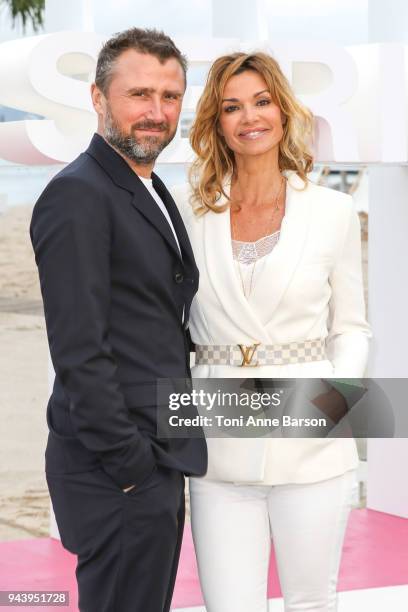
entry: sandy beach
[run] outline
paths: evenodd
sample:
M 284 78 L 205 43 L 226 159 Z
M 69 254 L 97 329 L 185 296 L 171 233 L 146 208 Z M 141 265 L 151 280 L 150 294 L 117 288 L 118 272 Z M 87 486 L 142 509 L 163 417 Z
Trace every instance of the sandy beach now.
M 43 471 L 45 442 L 47 434 L 44 413 L 48 392 L 47 370 L 48 366 L 48 351 L 41 298 L 36 269 L 28 234 L 32 206 L 22 206 L 10 209 L 0 216 L 0 401 L 1 417 L 0 458 L 0 540 L 23 538 L 47 535 L 49 528 L 49 503 Z
M 46 536 L 49 532 L 49 500 L 44 474 L 44 452 L 47 434 L 45 418 L 45 409 L 48 398 L 48 351 L 42 305 L 37 273 L 28 233 L 32 210 L 32 206 L 18 206 L 0 214 L 0 402 L 1 417 L 0 442 L 0 541 L 23 538 Z M 365 284 L 367 289 L 367 215 L 361 214 Z

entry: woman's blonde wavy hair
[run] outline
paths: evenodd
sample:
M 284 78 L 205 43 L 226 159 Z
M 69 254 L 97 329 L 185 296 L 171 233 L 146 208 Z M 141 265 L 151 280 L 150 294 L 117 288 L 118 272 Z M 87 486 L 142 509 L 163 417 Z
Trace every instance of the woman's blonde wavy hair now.
M 280 68 L 276 60 L 264 52 L 244 53 L 238 52 L 218 58 L 210 69 L 205 87 L 198 104 L 196 116 L 191 129 L 190 142 L 196 156 L 191 168 L 189 176 L 192 192 L 191 202 L 195 211 L 199 215 L 209 211 L 222 212 L 229 206 L 229 202 L 222 206 L 216 204 L 222 195 L 229 199 L 223 188 L 226 177 L 232 177 L 235 167 L 234 154 L 220 135 L 218 129 L 224 90 L 227 82 L 231 77 L 248 70 L 256 71 L 263 77 L 274 101 L 280 108 L 283 121 L 283 136 L 279 146 L 279 166 L 281 171 L 292 170 L 307 184 L 307 174 L 313 168 L 313 158 L 309 150 L 313 129 L 313 118 L 311 112 L 296 100 L 289 83 Z

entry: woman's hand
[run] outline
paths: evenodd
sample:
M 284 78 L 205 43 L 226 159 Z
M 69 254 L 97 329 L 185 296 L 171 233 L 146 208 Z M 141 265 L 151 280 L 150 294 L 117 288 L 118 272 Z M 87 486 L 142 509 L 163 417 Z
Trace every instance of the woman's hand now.
M 310 401 L 315 406 L 336 424 L 340 422 L 343 417 L 347 414 L 348 408 L 347 404 L 342 394 L 333 387 L 330 390 L 317 396 Z

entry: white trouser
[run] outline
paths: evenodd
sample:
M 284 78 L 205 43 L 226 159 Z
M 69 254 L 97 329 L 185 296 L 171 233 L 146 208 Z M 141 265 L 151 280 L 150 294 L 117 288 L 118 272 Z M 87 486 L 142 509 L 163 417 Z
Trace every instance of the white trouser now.
M 339 476 L 315 483 L 275 485 L 237 485 L 197 478 L 190 479 L 192 529 L 201 581 L 207 612 L 264 612 L 268 611 L 267 596 L 267 581 L 271 539 L 274 545 L 281 588 L 285 604 L 285 612 L 305 611 L 312 612 L 335 612 L 337 608 L 336 587 L 343 540 L 356 478 L 356 470 L 351 470 Z

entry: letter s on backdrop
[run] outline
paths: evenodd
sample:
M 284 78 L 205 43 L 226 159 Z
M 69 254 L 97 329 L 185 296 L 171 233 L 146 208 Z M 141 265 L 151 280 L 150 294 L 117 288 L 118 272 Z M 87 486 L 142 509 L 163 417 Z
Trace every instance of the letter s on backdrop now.
M 31 37 L 9 41 L 0 44 L 0 104 L 46 117 L 43 119 L 13 121 L 0 123 L 0 158 L 23 164 L 47 164 L 68 162 L 75 158 L 87 145 L 96 126 L 96 115 L 93 109 L 89 91 L 96 63 L 96 57 L 105 38 L 97 34 L 81 32 L 59 32 L 61 33 Z

